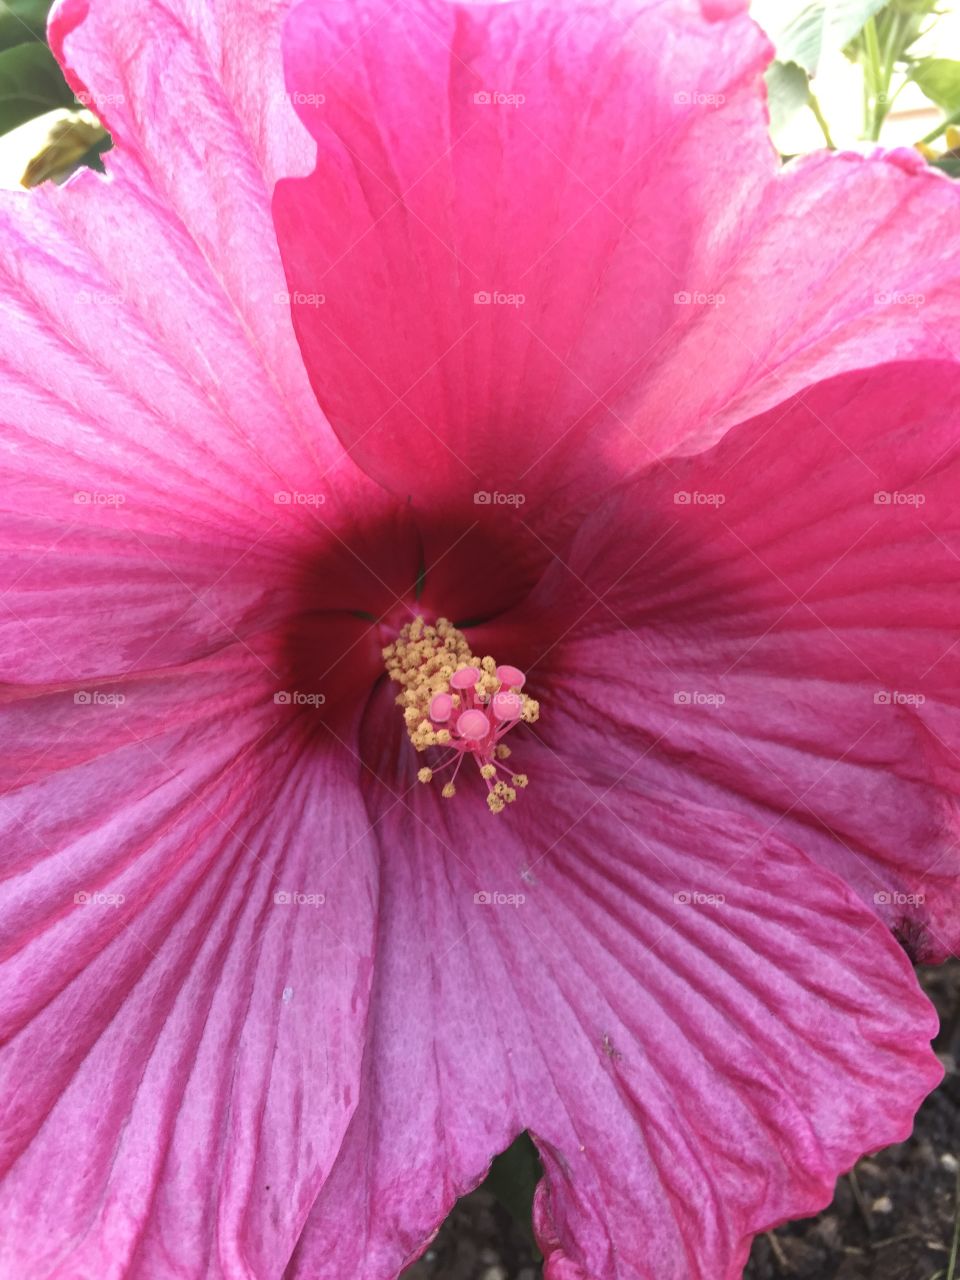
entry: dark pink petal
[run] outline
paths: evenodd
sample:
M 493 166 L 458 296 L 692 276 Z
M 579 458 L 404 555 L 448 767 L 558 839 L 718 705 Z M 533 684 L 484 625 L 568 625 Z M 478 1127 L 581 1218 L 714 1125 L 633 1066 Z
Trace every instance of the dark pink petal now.
M 721 244 L 734 254 L 740 227 L 775 168 L 762 108 L 762 73 L 769 46 L 744 14 L 721 20 L 720 6 L 641 0 L 465 5 L 419 0 L 399 8 L 381 0 L 306 0 L 293 10 L 285 34 L 286 85 L 317 144 L 317 166 L 311 178 L 278 183 L 274 211 L 302 348 L 319 401 L 354 458 L 386 487 L 430 505 L 468 498 L 475 489 L 527 489 L 533 501 L 568 505 L 594 489 L 605 466 L 595 444 L 618 418 L 602 397 L 641 370 L 666 332 L 692 314 L 673 305 L 675 290 L 701 283 Z M 554 493 L 561 472 L 574 493 Z
M 272 237 L 265 200 L 248 200 L 249 237 L 232 246 L 231 257 L 258 256 L 262 294 L 246 316 L 226 290 L 223 266 L 197 244 L 134 159 L 113 152 L 110 158 L 112 182 L 86 171 L 62 190 L 44 189 L 27 196 L 5 193 L 1 204 L 0 319 L 4 388 L 0 419 L 0 474 L 5 512 L 4 586 L 0 612 L 0 680 L 64 681 L 155 667 L 210 651 L 280 616 L 311 574 L 319 586 L 307 608 L 373 609 L 397 541 L 388 538 L 375 574 L 354 526 L 391 519 L 381 496 L 344 455 L 314 403 L 291 331 L 287 306 L 270 292 L 284 288 L 275 247 L 265 259 L 253 241 Z
M 864 1151 L 907 1136 L 918 1101 L 936 1083 L 940 1070 L 926 1043 L 937 1025 L 899 946 L 842 881 L 746 819 L 648 797 L 633 778 L 607 778 L 602 767 L 574 776 L 563 761 L 519 730 L 514 752 L 531 774 L 530 786 L 491 833 L 478 779 L 467 780 L 449 804 L 422 787 L 400 804 L 374 782 L 367 802 L 378 815 L 384 874 L 377 971 L 361 1100 L 337 1164 L 315 1205 L 289 1275 L 314 1279 L 391 1277 L 423 1248 L 455 1197 L 478 1183 L 491 1157 L 525 1126 L 533 1133 L 547 1168 L 538 1221 L 553 1278 L 732 1280 L 742 1273 L 751 1234 L 827 1203 L 836 1177 Z M 414 760 L 392 789 L 413 778 Z
M 5 889 L 0 924 L 6 961 L 0 983 L 2 1017 L 1 1270 L 4 1275 L 274 1277 L 290 1254 L 357 1102 L 377 894 L 375 856 L 349 753 L 334 754 L 290 707 L 278 707 L 254 657 L 237 646 L 190 670 L 125 682 L 122 704 L 78 703 L 64 690 L 4 707 L 6 749 L 17 741 L 32 775 L 2 800 Z M 277 893 L 323 896 L 324 902 L 277 902 Z M 51 757 L 41 761 L 33 736 L 45 738 Z
M 617 494 L 582 531 L 525 610 L 538 616 L 534 678 L 554 692 L 542 732 L 566 757 L 577 741 L 576 760 L 604 757 L 611 776 L 634 764 L 659 789 L 742 811 L 845 877 L 920 958 L 937 959 L 960 948 L 958 805 L 960 766 L 955 747 L 960 727 L 960 522 L 955 498 L 960 484 L 960 377 L 954 364 L 898 364 L 832 380 L 730 432 L 716 448 L 694 459 L 673 459 Z
M 385 485 L 431 506 L 468 504 L 472 490 L 520 493 L 541 527 L 665 452 L 703 447 L 730 426 L 828 375 L 902 355 L 944 358 L 957 343 L 954 279 L 941 251 L 960 234 L 960 192 L 908 152 L 815 157 L 778 172 L 767 141 L 762 110 L 765 45 L 743 15 L 723 19 L 716 4 L 702 21 L 694 4 L 447 5 L 422 0 L 412 7 L 303 1 L 292 11 L 285 42 L 288 87 L 319 148 L 313 176 L 278 184 L 274 209 L 300 340 L 319 400 L 354 458 Z M 524 96 L 524 102 L 474 102 L 477 94 Z

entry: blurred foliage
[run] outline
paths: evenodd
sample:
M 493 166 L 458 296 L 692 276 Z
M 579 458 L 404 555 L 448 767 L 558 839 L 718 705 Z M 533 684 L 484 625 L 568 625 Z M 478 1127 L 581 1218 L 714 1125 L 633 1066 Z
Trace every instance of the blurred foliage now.
M 0 0 L 0 135 L 56 110 L 72 112 L 56 119 L 46 140 L 28 166 L 22 180 L 24 186 L 34 186 L 46 180 L 62 180 L 81 163 L 103 168 L 99 157 L 110 144 L 109 136 L 94 116 L 78 103 L 47 43 L 46 28 L 51 0 Z
M 0 49 L 5 50 L 29 41 L 45 41 L 46 22 L 51 0 L 5 0 L 0 7 Z
M 805 0 L 801 3 L 792 3 L 788 0 L 755 0 L 751 12 L 773 41 L 778 60 L 785 63 L 794 62 L 811 75 L 816 74 L 824 52 L 831 48 L 842 48 L 862 30 L 866 21 L 884 7 L 885 0 Z
M 0 133 L 5 133 L 33 118 L 58 107 L 69 107 L 76 102 L 53 55 L 45 44 L 35 40 L 0 50 Z
M 861 68 L 863 89 L 862 138 L 872 141 L 880 140 L 885 122 L 900 92 L 909 83 L 915 84 L 928 99 L 944 113 L 941 124 L 917 143 L 931 162 L 956 177 L 956 156 L 939 156 L 928 148 L 960 114 L 960 62 L 946 57 L 917 57 L 912 49 L 931 30 L 940 13 L 934 0 L 756 0 L 750 10 L 774 43 L 777 59 L 768 71 L 767 82 L 772 131 L 776 134 L 802 109 L 809 108 L 816 117 L 828 146 L 833 147 L 830 129 L 820 109 L 815 90 L 817 72 L 826 54 L 842 52 Z
M 919 86 L 926 96 L 948 115 L 952 115 L 960 110 L 960 61 L 944 58 L 929 57 L 918 60 L 912 64 L 909 70 L 909 76 Z
M 526 1236 L 534 1250 L 538 1253 L 532 1229 L 532 1215 L 533 1199 L 537 1184 L 543 1175 L 543 1169 L 535 1147 L 528 1134 L 524 1130 L 508 1148 L 494 1159 L 483 1184 L 509 1212 Z
M 74 96 L 46 43 L 46 22 L 51 0 L 1 0 L 0 5 L 0 133 L 4 133 L 37 116 L 59 107 L 74 105 Z

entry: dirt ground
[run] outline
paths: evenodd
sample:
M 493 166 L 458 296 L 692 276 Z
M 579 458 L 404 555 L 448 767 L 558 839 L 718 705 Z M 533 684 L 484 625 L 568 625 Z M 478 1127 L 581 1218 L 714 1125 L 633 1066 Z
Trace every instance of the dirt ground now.
M 944 966 L 920 971 L 920 979 L 941 1015 L 941 1032 L 935 1045 L 947 1072 L 944 1082 L 922 1107 L 910 1140 L 861 1161 L 851 1175 L 840 1179 L 833 1204 L 817 1217 L 792 1223 L 756 1240 L 743 1280 L 947 1280 L 958 1209 L 960 1182 L 960 960 Z M 486 1187 L 481 1187 L 458 1204 L 424 1257 L 404 1274 L 404 1280 L 539 1280 L 541 1270 L 529 1238 Z

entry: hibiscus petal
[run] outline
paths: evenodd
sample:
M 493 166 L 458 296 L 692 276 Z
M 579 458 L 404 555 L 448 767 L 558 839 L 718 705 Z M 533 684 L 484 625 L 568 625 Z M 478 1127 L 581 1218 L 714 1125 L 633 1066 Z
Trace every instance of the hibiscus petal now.
M 520 488 L 556 506 L 562 463 L 577 500 L 603 467 L 595 442 L 616 421 L 602 397 L 641 362 L 678 319 L 673 293 L 698 275 L 717 242 L 738 242 L 739 228 L 775 168 L 763 110 L 762 71 L 769 47 L 746 15 L 722 18 L 719 5 L 639 0 L 460 5 L 421 0 L 398 8 L 384 0 L 306 0 L 292 9 L 284 41 L 287 87 L 317 144 L 317 167 L 310 177 L 277 184 L 274 211 L 301 346 L 319 401 L 354 459 L 387 487 L 432 507 L 483 490 Z
M 907 1136 L 916 1106 L 941 1074 L 927 1043 L 937 1024 L 900 948 L 841 881 L 756 825 L 691 804 L 680 808 L 641 794 L 633 778 L 613 787 L 569 774 L 567 763 L 529 739 L 516 746 L 531 774 L 531 785 L 492 834 L 478 781 L 465 780 L 449 804 L 423 788 L 401 804 L 369 788 L 384 858 L 378 962 L 361 1099 L 337 1164 L 316 1203 L 288 1276 L 382 1280 L 422 1250 L 452 1201 L 479 1181 L 491 1157 L 524 1127 L 534 1135 L 547 1169 L 538 1222 L 551 1276 L 732 1280 L 742 1272 L 751 1234 L 826 1204 L 836 1176 L 866 1150 Z M 371 745 L 370 763 L 390 749 Z
M 3 1099 L 1 1270 L 10 1275 L 273 1277 L 290 1254 L 357 1101 L 377 888 L 375 853 L 348 755 L 332 752 L 291 708 L 275 706 L 254 659 L 240 645 L 187 673 L 127 681 L 122 704 L 77 703 L 55 692 L 9 709 L 8 729 L 43 726 L 50 755 L 38 760 L 30 735 L 17 733 L 33 776 L 0 801 L 7 861 L 2 905 L 6 960 L 1 981 Z
M 0 678 L 61 681 L 182 661 L 234 640 L 254 623 L 263 628 L 288 605 L 310 566 L 323 588 L 309 607 L 372 609 L 386 569 L 344 544 L 390 514 L 381 494 L 347 459 L 319 413 L 298 357 L 285 303 L 262 307 L 263 342 L 225 291 L 218 269 L 207 260 L 134 159 L 112 155 L 110 183 L 88 170 L 62 189 L 3 195 L 0 205 L 0 344 L 3 350 L 4 397 L 0 415 L 0 475 L 5 513 L 5 589 L 0 606 Z M 272 236 L 264 200 L 247 202 L 251 223 Z M 281 282 L 275 246 L 259 270 Z M 256 248 L 242 241 L 231 252 L 240 258 Z
M 613 777 L 644 752 L 643 772 L 658 788 L 744 811 L 844 876 L 899 934 L 918 958 L 939 959 L 960 949 L 958 806 L 960 524 L 955 497 L 960 476 L 960 375 L 955 364 L 900 364 L 834 379 L 734 430 L 703 456 L 672 460 L 623 489 L 583 529 L 524 610 L 538 617 L 528 656 L 513 642 L 517 662 L 539 659 L 532 678 L 566 692 L 542 727 L 551 742 L 579 739 L 581 760 L 604 758 Z
M 675 328 L 670 343 L 617 404 L 629 431 L 623 433 L 620 450 L 627 460 L 634 455 L 631 432 L 643 431 L 655 452 L 706 447 L 725 430 L 830 376 L 903 358 L 954 359 L 960 343 L 956 270 L 942 248 L 960 236 L 960 189 L 913 150 L 877 151 L 869 155 L 820 153 L 789 163 L 769 186 L 731 255 L 725 245 L 699 286 L 703 301 L 692 300 L 693 323 Z
M 428 504 L 462 508 L 472 491 L 520 494 L 542 526 L 663 453 L 705 447 L 731 426 L 825 376 L 903 355 L 942 358 L 957 344 L 954 281 L 941 250 L 960 233 L 957 187 L 911 152 L 817 156 L 777 171 L 766 138 L 761 74 L 768 49 L 743 16 L 705 22 L 681 4 L 450 6 L 301 2 L 291 13 L 284 45 L 288 87 L 319 148 L 315 173 L 277 186 L 274 209 L 301 344 L 319 400 L 354 458 L 385 485 Z

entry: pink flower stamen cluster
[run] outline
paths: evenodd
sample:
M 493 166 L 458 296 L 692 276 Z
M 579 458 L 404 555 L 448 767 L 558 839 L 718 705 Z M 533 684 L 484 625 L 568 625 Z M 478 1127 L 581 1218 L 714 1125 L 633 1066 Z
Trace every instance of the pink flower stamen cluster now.
M 418 752 L 441 746 L 450 750 L 434 767 L 420 768 L 417 778 L 424 783 L 453 768 L 440 793 L 447 799 L 456 794 L 456 779 L 467 754 L 473 757 L 487 786 L 487 805 L 496 814 L 517 798 L 517 790 L 527 787 L 527 775 L 513 772 L 504 762 L 511 754 L 502 740 L 519 722 L 534 723 L 539 717 L 539 704 L 523 692 L 525 674 L 513 665 L 497 665 L 492 657 L 475 658 L 464 635 L 445 618 L 430 626 L 421 616 L 402 628 L 395 642 L 382 651 L 389 677 L 403 687 L 396 700 L 403 710 L 409 738 Z

